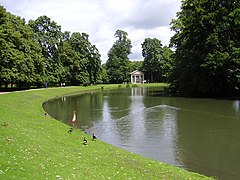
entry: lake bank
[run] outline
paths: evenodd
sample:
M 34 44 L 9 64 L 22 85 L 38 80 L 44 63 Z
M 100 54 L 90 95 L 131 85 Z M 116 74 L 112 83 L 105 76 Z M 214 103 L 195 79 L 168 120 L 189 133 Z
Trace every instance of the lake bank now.
M 91 141 L 91 137 L 78 130 L 74 130 L 72 133 L 68 133 L 70 126 L 64 124 L 54 120 L 49 116 L 44 115 L 42 107 L 43 102 L 51 98 L 65 94 L 74 93 L 101 89 L 102 85 L 97 86 L 79 87 L 49 88 L 40 90 L 30 91 L 16 92 L 0 95 L 1 149 L 1 155 L 0 178 L 3 179 L 25 178 L 30 179 L 41 179 L 45 178 L 54 179 L 77 179 L 81 178 L 86 179 L 98 178 L 107 179 L 124 179 L 128 178 L 143 179 L 208 179 L 208 177 L 194 173 L 147 158 L 131 153 L 98 140 L 96 141 Z M 117 85 L 108 85 L 103 88 L 117 88 Z M 83 138 L 88 139 L 88 144 L 83 146 Z

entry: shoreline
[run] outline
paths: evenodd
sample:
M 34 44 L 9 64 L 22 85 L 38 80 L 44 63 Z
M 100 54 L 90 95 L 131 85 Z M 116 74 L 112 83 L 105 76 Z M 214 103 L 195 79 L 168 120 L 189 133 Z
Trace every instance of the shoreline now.
M 1 137 L 0 141 L 2 146 L 0 155 L 1 161 L 0 172 L 0 178 L 5 179 L 21 178 L 36 179 L 41 179 L 45 178 L 56 179 L 57 176 L 63 179 L 93 179 L 99 178 L 108 179 L 106 178 L 121 179 L 131 178 L 140 179 L 214 179 L 209 177 L 185 170 L 165 163 L 141 156 L 111 145 L 99 140 L 95 141 L 90 141 L 91 137 L 80 131 L 74 130 L 72 134 L 68 133 L 70 126 L 57 121 L 49 116 L 44 115 L 44 111 L 42 107 L 42 103 L 47 100 L 64 94 L 83 92 L 90 90 L 99 90 L 103 85 L 84 87 L 54 88 L 47 88 L 43 90 L 25 91 L 21 93 L 12 92 L 0 97 L 0 120 L 1 124 L 6 123 L 0 127 Z M 117 85 L 104 85 L 104 89 L 113 88 L 117 88 Z M 87 145 L 83 145 L 82 141 L 84 137 L 89 140 Z

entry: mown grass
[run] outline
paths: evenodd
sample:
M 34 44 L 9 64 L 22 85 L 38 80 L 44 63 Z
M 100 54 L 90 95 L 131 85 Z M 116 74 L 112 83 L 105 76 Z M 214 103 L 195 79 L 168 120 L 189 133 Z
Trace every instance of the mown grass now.
M 41 104 L 48 99 L 65 94 L 91 90 L 102 89 L 100 85 L 97 86 L 79 87 L 51 88 L 39 90 L 19 92 L 14 92 L 0 95 L 0 147 L 1 151 L 0 156 L 0 179 L 211 179 L 202 175 L 171 166 L 158 161 L 143 157 L 110 145 L 99 140 L 95 141 L 91 141 L 91 137 L 78 130 L 74 129 L 73 133 L 68 133 L 69 126 L 53 119 L 49 116 L 44 116 L 44 111 Z M 88 138 L 88 144 L 83 146 L 83 137 Z M 109 88 L 116 88 L 117 85 L 104 86 L 104 89 Z

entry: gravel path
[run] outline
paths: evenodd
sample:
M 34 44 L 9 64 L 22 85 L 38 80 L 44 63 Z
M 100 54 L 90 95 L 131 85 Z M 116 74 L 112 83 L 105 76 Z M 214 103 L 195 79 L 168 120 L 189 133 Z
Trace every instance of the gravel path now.
M 0 96 L 2 94 L 6 94 L 10 92 L 0 92 Z

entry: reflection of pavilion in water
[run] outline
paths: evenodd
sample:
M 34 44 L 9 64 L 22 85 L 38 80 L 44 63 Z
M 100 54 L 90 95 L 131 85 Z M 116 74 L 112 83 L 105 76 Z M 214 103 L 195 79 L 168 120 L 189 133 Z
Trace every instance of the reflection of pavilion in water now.
M 233 106 L 235 110 L 236 115 L 237 114 L 240 114 L 240 100 L 235 100 L 237 101 L 233 101 Z
M 147 91 L 146 87 L 142 87 L 138 88 L 131 88 L 131 95 L 134 96 L 141 96 L 145 95 Z
M 99 138 L 109 143 L 125 149 L 135 153 L 141 154 L 144 156 L 160 160 L 173 165 L 179 165 L 178 159 L 176 159 L 176 154 L 175 150 L 176 142 L 176 126 L 177 110 L 173 107 L 165 105 L 164 100 L 159 100 L 161 101 L 154 105 L 152 103 L 152 97 L 149 99 L 144 96 L 147 94 L 147 87 L 139 87 L 130 89 L 131 97 L 116 96 L 109 98 L 105 96 L 103 103 L 103 108 L 102 121 L 95 124 L 95 133 L 98 134 Z

